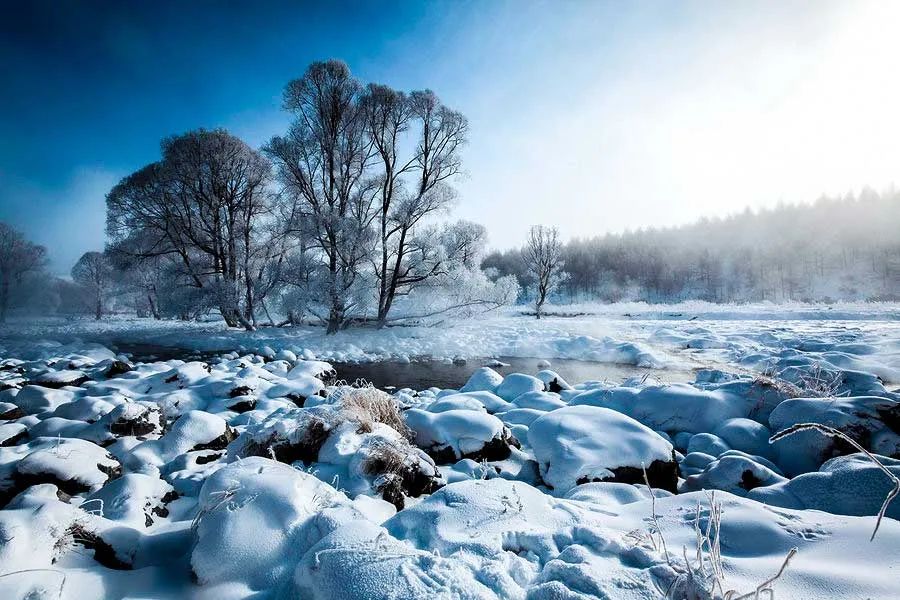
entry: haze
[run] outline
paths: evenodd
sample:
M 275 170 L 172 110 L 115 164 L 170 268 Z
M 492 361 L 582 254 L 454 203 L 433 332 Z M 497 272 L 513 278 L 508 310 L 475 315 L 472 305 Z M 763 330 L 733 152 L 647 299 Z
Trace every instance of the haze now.
M 216 11 L 217 3 L 149 7 L 54 3 L 53 18 L 41 3 L 4 8 L 0 61 L 6 77 L 0 123 L 0 216 L 49 249 L 53 272 L 66 273 L 83 251 L 97 248 L 103 236 L 106 191 L 121 177 L 157 157 L 160 138 L 194 128 L 224 126 L 256 147 L 287 128 L 288 118 L 280 109 L 282 86 L 315 59 L 343 58 L 360 78 L 406 89 L 429 88 L 471 120 L 471 130 L 456 215 L 486 225 L 494 248 L 520 245 L 530 224 L 557 225 L 565 239 L 650 226 L 669 226 L 782 202 L 811 202 L 822 194 L 891 186 L 900 162 L 900 82 L 899 4 L 884 2 L 668 2 L 612 3 L 435 2 L 393 5 L 330 5 L 327 10 L 290 3 Z

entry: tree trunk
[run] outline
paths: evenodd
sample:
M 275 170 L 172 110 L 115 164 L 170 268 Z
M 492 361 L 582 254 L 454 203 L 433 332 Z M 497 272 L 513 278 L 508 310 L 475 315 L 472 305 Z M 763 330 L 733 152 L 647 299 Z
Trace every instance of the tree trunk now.
M 327 324 L 326 333 L 329 335 L 337 333 L 342 327 L 344 319 L 343 310 L 342 306 L 338 306 L 336 301 L 334 301 L 330 310 Z
M 147 298 L 150 309 L 151 314 L 155 320 L 160 320 L 160 314 L 155 302 L 154 301 L 151 293 L 147 293 Z
M 98 294 L 98 296 L 96 300 L 95 315 L 95 320 L 100 320 L 102 316 L 102 300 Z
M 220 312 L 228 327 L 238 327 L 239 323 L 233 310 L 222 307 L 219 308 Z

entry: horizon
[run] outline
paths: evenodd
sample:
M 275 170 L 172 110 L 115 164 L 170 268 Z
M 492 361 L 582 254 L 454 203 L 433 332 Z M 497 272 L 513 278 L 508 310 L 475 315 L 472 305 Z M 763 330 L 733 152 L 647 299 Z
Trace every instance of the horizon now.
M 255 147 L 286 130 L 290 117 L 280 108 L 282 89 L 315 59 L 340 58 L 364 82 L 380 82 L 405 90 L 430 88 L 471 123 L 455 215 L 486 225 L 492 250 L 520 246 L 530 224 L 558 226 L 564 239 L 587 238 L 638 229 L 673 227 L 787 203 L 799 205 L 869 187 L 880 191 L 895 184 L 900 124 L 891 110 L 900 100 L 900 86 L 886 77 L 900 65 L 899 45 L 890 35 L 900 8 L 878 2 L 826 3 L 638 4 L 397 3 L 387 12 L 374 3 L 353 3 L 354 18 L 342 19 L 340 8 L 273 2 L 258 10 L 240 4 L 228 12 L 211 10 L 212 3 L 113 6 L 42 2 L 10 5 L 0 47 L 11 90 L 0 125 L 6 143 L 0 153 L 0 217 L 48 248 L 53 273 L 66 274 L 79 256 L 105 238 L 105 194 L 123 176 L 158 158 L 161 138 L 197 128 L 224 127 Z

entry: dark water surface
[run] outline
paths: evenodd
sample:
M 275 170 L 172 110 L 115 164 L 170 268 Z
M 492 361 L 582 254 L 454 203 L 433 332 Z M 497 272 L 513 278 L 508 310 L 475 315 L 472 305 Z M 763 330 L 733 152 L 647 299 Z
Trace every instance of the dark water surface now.
M 351 382 L 365 380 L 382 389 L 401 388 L 410 388 L 418 390 L 434 387 L 445 389 L 462 387 L 475 370 L 483 366 L 489 366 L 503 375 L 518 372 L 534 375 L 543 368 L 540 358 L 502 357 L 498 359 L 482 358 L 471 358 L 462 363 L 426 357 L 421 357 L 410 362 L 386 361 L 363 363 L 346 363 L 329 361 L 337 370 L 337 378 Z M 571 384 L 592 380 L 606 380 L 616 383 L 635 377 L 661 381 L 666 383 L 694 381 L 695 372 L 674 370 L 644 368 L 621 364 L 601 363 L 567 359 L 549 359 L 550 367 Z M 202 352 L 152 344 L 112 343 L 112 347 L 116 352 L 129 354 L 134 361 L 148 362 L 170 360 L 208 360 L 226 352 Z
M 364 379 L 379 388 L 410 388 L 418 390 L 434 387 L 445 389 L 462 387 L 475 370 L 483 366 L 489 366 L 503 375 L 516 372 L 534 375 L 544 367 L 539 366 L 541 358 L 500 357 L 499 361 L 508 366 L 495 366 L 494 359 L 484 358 L 467 359 L 465 364 L 455 364 L 449 361 L 426 359 L 406 363 L 393 361 L 369 363 L 331 363 L 337 371 L 338 377 L 351 382 L 357 379 Z M 633 377 L 653 379 L 669 383 L 694 381 L 695 372 L 642 368 L 629 365 L 591 362 L 568 359 L 549 359 L 550 369 L 556 372 L 571 384 L 592 380 L 607 380 L 616 384 Z

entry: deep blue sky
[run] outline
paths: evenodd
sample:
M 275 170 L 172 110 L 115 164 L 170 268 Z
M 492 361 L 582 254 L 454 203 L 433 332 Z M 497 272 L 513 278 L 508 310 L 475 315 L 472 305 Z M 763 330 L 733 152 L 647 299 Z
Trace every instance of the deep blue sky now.
M 83 251 L 103 248 L 104 195 L 119 178 L 157 157 L 161 137 L 195 128 L 224 126 L 256 147 L 288 125 L 279 103 L 284 83 L 301 75 L 310 61 L 334 57 L 345 60 L 358 77 L 407 89 L 430 88 L 470 118 L 471 132 L 456 215 L 486 224 L 494 246 L 518 245 L 531 223 L 556 224 L 568 238 L 649 225 L 669 225 L 784 200 L 811 201 L 821 192 L 838 193 L 869 184 L 879 188 L 895 181 L 900 162 L 899 84 L 895 83 L 900 66 L 900 6 L 891 3 L 773 0 L 721 2 L 650 0 L 638 2 L 539 1 L 349 2 L 89 2 L 0 2 L 0 216 L 49 248 L 54 272 L 65 273 Z
M 303 3 L 297 2 L 100 2 L 40 1 L 3 3 L 0 30 L 0 66 L 4 78 L 0 116 L 0 217 L 26 229 L 28 233 L 50 247 L 56 270 L 65 271 L 86 243 L 102 248 L 101 229 L 96 213 L 104 191 L 115 179 L 156 158 L 161 137 L 199 127 L 227 126 L 256 146 L 282 129 L 286 120 L 279 107 L 283 84 L 300 75 L 312 60 L 341 57 L 361 76 L 379 77 L 401 85 L 415 82 L 411 72 L 426 71 L 395 60 L 382 60 L 402 37 L 427 19 L 425 3 L 394 4 L 354 2 Z M 434 39 L 417 38 L 422 42 L 420 63 L 427 64 Z M 90 222 L 81 222 L 79 211 L 90 212 Z M 59 223 L 55 212 L 73 213 Z M 76 248 L 69 249 L 69 238 L 77 238 Z

